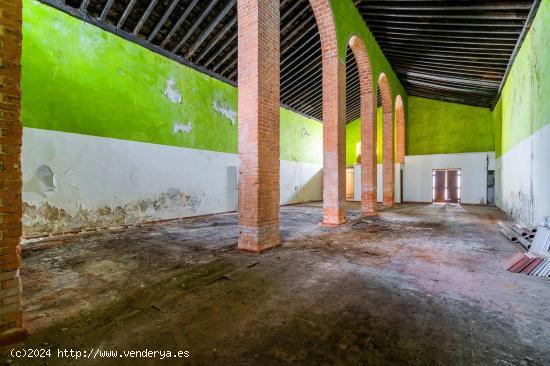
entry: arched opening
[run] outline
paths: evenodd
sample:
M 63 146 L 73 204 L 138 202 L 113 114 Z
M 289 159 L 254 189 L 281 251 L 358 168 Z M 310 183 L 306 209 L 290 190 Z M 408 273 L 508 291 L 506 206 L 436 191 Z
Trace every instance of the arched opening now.
M 394 123 L 392 105 L 393 107 L 392 92 L 388 80 L 385 74 L 381 72 L 378 82 L 378 86 L 381 98 L 382 112 L 383 158 L 383 204 L 387 207 L 393 207 L 395 194 L 394 190 L 395 184 L 394 148 Z
M 240 160 L 238 205 L 240 234 L 238 244 L 241 250 L 259 252 L 280 244 L 279 219 L 280 189 L 280 156 L 279 135 L 281 88 L 280 2 L 259 2 L 255 0 L 243 0 L 238 2 L 238 75 L 247 75 L 238 79 L 238 147 Z M 323 223 L 327 225 L 341 225 L 347 221 L 343 205 L 345 198 L 345 64 L 339 59 L 336 29 L 329 0 L 310 0 L 321 39 L 322 62 L 323 154 L 323 196 L 324 202 Z
M 373 89 L 371 65 L 365 43 L 362 38 L 357 35 L 353 35 L 349 40 L 348 44 L 353 54 L 353 58 L 356 64 L 357 73 L 348 75 L 347 85 L 354 85 L 351 83 L 359 83 L 360 89 L 359 95 L 348 99 L 359 103 L 360 116 L 361 122 L 361 149 L 360 153 L 361 159 L 361 210 L 363 215 L 370 215 L 375 213 L 377 208 L 377 172 L 376 149 L 376 121 L 375 96 Z M 348 112 L 352 112 L 357 107 L 353 104 Z
M 323 224 L 331 226 L 346 223 L 346 214 L 343 205 L 346 196 L 345 185 L 346 180 L 345 171 L 345 114 L 346 104 L 345 77 L 345 63 L 338 58 L 338 44 L 335 24 L 332 12 L 332 8 L 328 0 L 309 0 L 314 13 L 321 38 L 322 60 L 323 110 Z

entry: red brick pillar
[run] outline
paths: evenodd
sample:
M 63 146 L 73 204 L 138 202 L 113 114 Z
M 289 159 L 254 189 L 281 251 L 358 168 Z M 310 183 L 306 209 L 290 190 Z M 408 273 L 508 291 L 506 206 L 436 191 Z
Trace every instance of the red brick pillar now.
M 361 180 L 362 184 L 361 205 L 361 211 L 363 215 L 374 215 L 377 211 L 377 175 L 378 171 L 377 166 L 377 107 L 376 95 L 373 93 L 367 96 L 372 106 L 360 114 L 365 115 L 365 122 L 362 122 L 361 129 L 361 139 L 362 143 L 361 160 Z
M 21 0 L 1 0 L 0 5 L 0 154 L 0 299 L 0 344 L 7 344 L 15 341 L 26 335 L 22 323 L 22 296 L 21 283 L 19 275 L 20 261 L 20 240 L 22 232 L 22 195 L 21 158 L 22 126 L 20 120 L 20 103 L 21 99 L 20 84 L 21 77 L 22 7 Z
M 405 152 L 406 148 L 405 133 L 405 118 L 404 107 L 403 102 L 401 96 L 398 95 L 396 98 L 395 107 L 396 131 L 396 141 L 397 145 L 396 150 L 396 156 L 398 164 L 405 164 Z
M 238 0 L 238 145 L 240 160 L 239 185 L 239 213 L 240 235 L 238 245 L 241 250 L 259 252 L 278 245 L 280 241 L 279 227 L 280 175 L 279 129 L 280 113 L 280 17 L 279 2 L 270 0 Z
M 338 46 L 335 26 L 331 6 L 328 0 L 310 0 L 316 19 L 321 38 L 323 74 L 323 163 L 324 167 L 323 184 L 323 198 L 324 202 L 323 219 L 323 225 L 334 226 L 340 225 L 346 222 L 346 214 L 343 205 L 345 201 L 345 145 L 346 141 L 345 134 L 346 74 L 345 60 L 340 60 L 338 56 Z
M 379 80 L 379 86 L 382 100 L 383 118 L 382 124 L 383 128 L 383 204 L 387 207 L 393 207 L 394 205 L 395 176 L 394 151 L 394 119 L 392 107 L 393 105 L 392 95 L 389 83 L 385 74 L 381 74 Z
M 377 165 L 376 146 L 377 142 L 376 135 L 377 131 L 376 120 L 376 99 L 373 90 L 372 75 L 370 63 L 365 43 L 359 36 L 355 35 L 350 38 L 349 45 L 352 50 L 357 63 L 360 81 L 361 115 L 361 211 L 363 215 L 371 215 L 376 213 L 377 207 Z

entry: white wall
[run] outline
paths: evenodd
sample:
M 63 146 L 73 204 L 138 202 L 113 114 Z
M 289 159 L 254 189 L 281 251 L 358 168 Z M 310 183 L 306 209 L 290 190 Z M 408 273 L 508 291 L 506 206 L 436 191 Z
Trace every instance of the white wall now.
M 544 221 L 545 216 L 550 216 L 550 125 L 547 125 L 505 153 L 497 160 L 496 181 L 496 205 L 516 219 L 528 224 L 538 224 Z
M 489 169 L 494 169 L 495 156 L 494 152 L 482 152 L 478 153 L 444 154 L 406 156 L 404 167 L 404 202 L 432 202 L 432 169 L 461 169 L 461 202 L 468 204 L 485 204 L 487 195 L 487 160 L 489 157 Z
M 237 177 L 238 155 L 105 138 L 37 129 L 25 128 L 23 138 L 22 166 L 23 170 L 24 231 L 26 236 L 47 232 L 57 232 L 89 227 L 108 226 L 232 211 L 237 208 Z M 285 161 L 281 161 L 281 204 L 322 200 L 322 165 Z
M 361 201 L 361 165 L 358 164 L 354 166 L 354 201 Z M 397 163 L 395 165 L 395 197 L 394 195 L 395 202 L 401 202 L 401 184 L 400 171 L 402 168 L 401 164 Z M 383 164 L 377 164 L 377 202 L 383 202 Z

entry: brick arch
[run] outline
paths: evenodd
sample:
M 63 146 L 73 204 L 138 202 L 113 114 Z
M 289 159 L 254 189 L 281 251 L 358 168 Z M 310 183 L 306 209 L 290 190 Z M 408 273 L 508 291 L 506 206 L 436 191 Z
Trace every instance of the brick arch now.
M 315 16 L 321 39 L 322 55 L 323 111 L 323 199 L 324 203 L 323 216 L 323 224 L 331 226 L 346 223 L 346 215 L 343 205 L 345 201 L 345 136 L 346 92 L 345 78 L 346 74 L 345 61 L 340 60 L 338 56 L 338 43 L 334 18 L 329 0 L 309 0 Z
M 396 159 L 397 163 L 401 164 L 405 164 L 406 141 L 405 136 L 405 115 L 403 101 L 400 95 L 397 95 L 395 102 L 395 117 L 396 139 Z
M 394 193 L 395 185 L 394 144 L 394 134 L 393 101 L 391 88 L 388 80 L 385 74 L 381 72 L 378 82 L 378 87 L 381 95 L 382 103 L 382 112 L 383 116 L 382 120 L 383 138 L 383 204 L 388 207 L 393 207 L 394 203 L 395 191 Z
M 354 34 L 350 38 L 348 44 L 352 51 L 356 60 L 359 76 L 360 89 L 361 121 L 361 211 L 363 215 L 371 215 L 377 212 L 377 172 L 376 149 L 377 142 L 376 109 L 376 99 L 373 90 L 372 69 L 365 42 L 360 36 Z

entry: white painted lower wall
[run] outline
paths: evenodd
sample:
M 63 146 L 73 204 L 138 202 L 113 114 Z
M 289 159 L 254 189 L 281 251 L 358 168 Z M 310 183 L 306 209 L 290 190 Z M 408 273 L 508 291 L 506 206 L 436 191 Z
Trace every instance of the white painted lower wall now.
M 354 201 L 361 201 L 361 165 L 358 164 L 354 166 Z M 402 165 L 396 162 L 395 167 L 395 187 L 394 198 L 395 202 L 401 202 L 401 173 Z M 377 202 L 383 202 L 383 164 L 377 164 Z
M 550 215 L 550 125 L 547 125 L 509 150 L 496 160 L 496 200 L 497 206 L 521 222 L 534 225 L 543 222 L 545 217 Z
M 404 167 L 404 202 L 432 202 L 432 173 L 433 169 L 461 169 L 461 202 L 467 204 L 485 204 L 487 197 L 487 169 L 494 169 L 495 161 L 495 152 L 481 152 L 477 153 L 442 154 L 406 156 Z
M 22 157 L 24 214 L 23 219 L 25 236 L 87 228 L 117 225 L 233 211 L 237 209 L 237 172 L 239 161 L 237 154 L 232 154 L 152 144 L 29 128 L 24 128 Z M 281 205 L 322 199 L 322 164 L 315 164 L 281 161 Z

